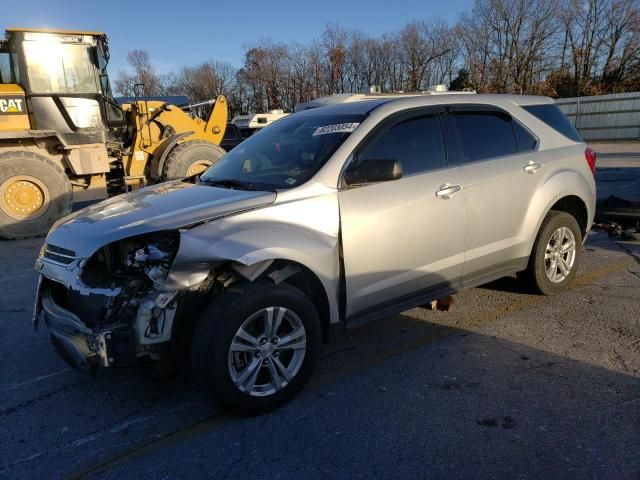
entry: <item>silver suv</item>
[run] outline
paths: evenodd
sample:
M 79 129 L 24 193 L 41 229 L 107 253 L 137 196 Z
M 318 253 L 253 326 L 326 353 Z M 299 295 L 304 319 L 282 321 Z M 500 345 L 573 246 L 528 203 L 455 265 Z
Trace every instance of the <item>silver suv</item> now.
M 465 288 L 516 273 L 542 294 L 554 294 L 566 288 L 575 276 L 581 257 L 581 246 L 593 220 L 595 200 L 595 156 L 549 98 L 497 95 L 442 95 L 354 102 L 302 111 L 286 117 L 246 140 L 203 174 L 122 195 L 77 212 L 57 223 L 49 234 L 35 266 L 41 275 L 33 322 L 43 319 L 59 352 L 74 365 L 85 370 L 148 363 L 161 372 L 172 369 L 188 352 L 196 378 L 226 407 L 241 412 L 265 412 L 292 398 L 307 382 L 317 362 L 321 342 L 329 340 L 331 328 L 402 311 Z

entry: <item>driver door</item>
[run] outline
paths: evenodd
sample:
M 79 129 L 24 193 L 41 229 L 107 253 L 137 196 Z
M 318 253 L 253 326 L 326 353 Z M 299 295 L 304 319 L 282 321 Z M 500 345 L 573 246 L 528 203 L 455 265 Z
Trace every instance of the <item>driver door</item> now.
M 342 241 L 346 282 L 347 316 L 407 300 L 416 299 L 428 292 L 459 285 L 463 268 L 465 243 L 466 211 L 465 192 L 459 167 L 448 163 L 440 109 L 430 108 L 415 110 L 389 119 L 354 153 L 352 162 L 365 162 L 378 159 L 394 159 L 399 161 L 402 171 L 400 179 L 360 185 L 343 185 L 339 192 Z

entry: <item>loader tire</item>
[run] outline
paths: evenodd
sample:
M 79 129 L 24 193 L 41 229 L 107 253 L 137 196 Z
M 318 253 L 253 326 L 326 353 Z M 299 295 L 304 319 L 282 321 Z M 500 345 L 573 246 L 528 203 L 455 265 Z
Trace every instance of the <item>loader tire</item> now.
M 192 140 L 176 145 L 169 153 L 165 160 L 161 177 L 162 181 L 180 179 L 201 173 L 227 153 L 220 147 L 216 145 L 205 141 L 197 140 Z
M 0 154 L 0 238 L 9 239 L 21 239 L 46 235 L 54 222 L 70 213 L 72 208 L 72 186 L 64 171 L 48 158 L 28 151 L 13 151 Z

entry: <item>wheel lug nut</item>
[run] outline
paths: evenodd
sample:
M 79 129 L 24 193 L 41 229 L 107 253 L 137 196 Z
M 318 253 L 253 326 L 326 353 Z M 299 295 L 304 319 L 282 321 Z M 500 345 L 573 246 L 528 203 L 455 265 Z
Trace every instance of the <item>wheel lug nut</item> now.
M 275 345 L 278 343 L 278 339 L 279 338 L 275 337 L 271 339 L 271 343 Z

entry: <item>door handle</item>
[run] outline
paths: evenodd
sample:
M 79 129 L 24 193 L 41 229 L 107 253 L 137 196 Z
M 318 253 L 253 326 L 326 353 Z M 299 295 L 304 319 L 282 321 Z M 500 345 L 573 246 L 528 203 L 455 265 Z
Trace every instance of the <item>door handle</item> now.
M 448 183 L 445 184 L 441 185 L 439 189 L 435 193 L 438 198 L 446 199 L 451 198 L 452 195 L 461 190 L 461 185 L 455 185 Z
M 525 165 L 524 170 L 525 172 L 533 174 L 534 173 L 544 165 L 540 162 L 535 162 L 531 161 Z

